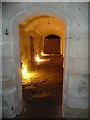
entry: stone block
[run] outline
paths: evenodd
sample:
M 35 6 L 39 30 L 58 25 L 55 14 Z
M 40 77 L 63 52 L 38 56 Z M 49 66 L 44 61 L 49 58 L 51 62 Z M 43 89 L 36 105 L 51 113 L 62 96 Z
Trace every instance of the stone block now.
M 88 118 L 88 109 L 86 109 L 74 108 L 66 107 L 65 119 L 66 118 Z
M 11 79 L 13 78 L 13 65 L 12 61 L 3 60 L 2 63 L 2 77 L 6 78 L 5 77 L 8 79 L 6 80 Z
M 77 58 L 81 57 L 85 57 L 88 58 L 88 40 L 87 35 L 85 39 L 85 35 L 83 39 L 82 35 L 78 35 L 80 36 L 74 37 L 74 38 L 70 40 L 70 56 L 75 57 L 79 57 Z
M 15 81 L 13 80 L 9 80 L 5 81 L 2 81 L 2 88 L 3 90 L 12 89 L 15 87 Z
M 83 74 L 80 80 L 79 89 L 80 98 L 81 97 L 88 97 L 88 75 L 86 73 L 84 76 Z M 86 76 L 87 76 L 87 77 L 86 78 Z
M 13 51 L 11 49 L 11 44 L 9 43 L 7 44 L 3 44 L 2 47 L 2 59 L 5 60 L 9 59 L 10 61 L 12 58 L 12 53 Z
M 0 119 L 2 119 L 2 106 L 0 106 Z
M 79 90 L 80 76 L 78 75 L 69 75 L 68 86 L 68 95 L 72 97 L 79 97 Z
M 83 74 L 88 73 L 88 58 L 82 57 L 70 57 L 69 60 L 69 67 L 68 68 L 71 75 L 71 73 L 78 74 L 76 73 Z
M 68 80 L 69 78 L 68 83 L 68 94 L 72 96 L 73 97 L 88 97 L 88 78 L 84 78 L 83 76 L 85 75 L 79 74 L 69 74 L 69 76 Z

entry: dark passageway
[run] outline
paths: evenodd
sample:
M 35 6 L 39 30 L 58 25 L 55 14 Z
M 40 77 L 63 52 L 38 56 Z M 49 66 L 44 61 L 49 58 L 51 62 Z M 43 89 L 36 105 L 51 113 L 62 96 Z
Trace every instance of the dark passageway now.
M 58 55 L 53 55 L 55 56 L 45 56 L 42 58 L 49 61 L 38 63 L 35 64 L 35 68 L 31 71 L 31 74 L 34 73 L 27 84 L 24 84 L 25 80 L 23 80 L 23 90 L 24 102 L 24 106 L 22 112 L 18 117 L 20 117 L 25 118 L 23 117 L 33 118 L 48 117 L 53 118 L 53 117 L 57 118 L 62 117 L 61 115 L 62 93 L 63 75 L 63 70 L 62 63 L 63 61 L 62 56 Z

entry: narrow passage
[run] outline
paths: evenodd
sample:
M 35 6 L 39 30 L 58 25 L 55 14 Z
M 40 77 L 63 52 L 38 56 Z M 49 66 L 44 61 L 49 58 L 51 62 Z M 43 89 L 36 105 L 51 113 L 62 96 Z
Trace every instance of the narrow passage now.
M 62 117 L 61 111 L 62 99 L 62 94 L 63 76 L 63 57 L 59 55 L 53 55 L 51 56 L 44 56 L 43 59 L 47 59 L 47 61 L 38 63 L 36 63 L 34 69 L 31 71 L 30 71 L 32 75 L 31 78 L 27 79 L 24 79 L 22 84 L 23 90 L 23 109 L 20 115 L 16 117 L 21 118 L 58 118 Z M 29 82 L 26 82 L 27 81 Z

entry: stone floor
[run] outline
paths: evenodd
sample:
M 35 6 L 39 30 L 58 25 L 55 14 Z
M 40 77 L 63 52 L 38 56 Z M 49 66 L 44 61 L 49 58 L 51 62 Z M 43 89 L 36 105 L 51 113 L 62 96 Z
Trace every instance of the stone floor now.
M 15 118 L 61 118 L 62 116 L 61 109 L 62 99 L 61 101 L 62 96 L 62 92 L 63 76 L 63 69 L 62 65 L 63 59 L 62 61 L 62 56 L 58 55 L 54 55 L 56 56 L 52 56 L 44 57 L 42 58 L 48 60 L 46 61 L 35 64 L 34 69 L 31 71 L 29 72 L 33 75 L 31 77 L 27 79 L 23 79 L 22 84 L 23 82 L 22 88 L 23 86 L 23 109 L 20 115 L 19 115 Z

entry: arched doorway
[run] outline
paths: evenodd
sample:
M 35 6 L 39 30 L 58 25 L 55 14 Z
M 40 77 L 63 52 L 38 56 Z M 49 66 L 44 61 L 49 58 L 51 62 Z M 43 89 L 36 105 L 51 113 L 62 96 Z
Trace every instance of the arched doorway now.
M 44 40 L 44 53 L 49 54 L 61 54 L 60 43 L 60 37 L 59 37 L 55 35 L 49 35 L 45 37 Z
M 19 50 L 20 49 L 19 46 L 19 37 L 18 34 L 19 36 L 18 32 L 14 33 L 13 34 L 13 29 L 14 29 L 16 29 L 17 32 L 18 23 L 19 24 L 22 19 L 26 19 L 24 18 L 26 17 L 22 18 L 22 13 L 24 17 L 25 14 L 26 16 L 27 11 L 25 12 L 26 11 L 23 12 L 18 14 L 14 17 L 9 21 L 10 23 L 10 29 L 11 35 L 10 36 L 10 40 L 13 40 L 13 44 L 17 44 L 15 45 L 17 46 L 13 47 L 13 55 L 17 54 L 16 53 L 16 49 Z M 53 13 L 50 9 L 50 13 L 49 10 L 48 8 L 48 11 L 45 12 L 44 10 L 45 13 L 46 15 L 46 12 L 48 16 L 49 15 L 54 16 L 59 19 L 60 18 L 61 20 L 61 16 L 64 20 L 65 18 L 65 22 L 66 20 L 68 24 L 66 25 L 69 25 L 69 19 L 62 14 L 63 13 L 58 14 L 58 11 L 56 11 Z M 14 25 L 12 25 L 15 20 L 16 18 L 17 20 L 17 16 L 19 15 L 20 20 L 18 21 L 17 21 L 16 25 L 17 23 L 16 28 L 15 27 L 13 28 L 13 26 Z M 21 89 L 18 89 L 17 94 L 18 96 L 21 92 L 22 93 Z M 31 12 L 30 10 L 30 17 L 34 16 L 33 11 Z M 67 27 L 67 37 L 69 35 L 68 26 Z M 17 108 L 20 107 L 20 108 L 19 111 L 22 107 L 22 105 L 20 106 L 18 104 Z M 17 55 L 17 57 L 20 61 L 20 55 Z M 67 62 L 68 64 L 68 58 L 67 56 L 67 61 L 65 58 L 64 64 L 65 62 L 66 60 Z M 35 15 L 39 13 L 38 9 L 37 11 L 36 9 L 36 14 Z M 16 64 L 16 67 L 17 65 L 19 70 L 20 68 L 20 66 Z M 63 50 L 63 57 L 65 52 L 65 51 L 63 47 L 64 52 Z M 21 86 L 20 82 L 18 81 L 19 82 L 18 86 L 20 86 L 21 88 Z M 12 35 L 16 36 L 14 39 L 12 36 Z M 28 62 L 29 63 L 30 63 L 30 59 L 29 57 Z M 53 33 L 53 32 L 52 30 L 52 34 L 56 34 L 58 33 Z M 28 37 L 30 40 L 30 34 L 29 32 L 29 37 Z M 69 50 L 67 46 L 67 48 L 67 53 Z M 13 62 L 17 63 L 15 61 L 15 60 L 15 58 Z M 65 72 L 65 68 L 64 71 L 65 75 L 66 73 Z M 21 18 L 20 19 L 20 14 L 21 14 Z M 22 101 L 21 97 L 19 101 L 21 100 Z M 47 33 L 45 34 L 49 34 L 51 33 Z M 44 13 L 42 13 L 43 16 L 44 14 Z M 37 33 L 37 31 L 34 32 Z M 16 40 L 17 41 L 14 40 L 15 38 Z M 66 82 L 65 82 L 66 84 L 68 83 Z M 26 62 L 27 64 L 27 61 L 25 61 Z M 40 15 L 41 17 L 41 13 Z M 63 42 L 65 42 L 64 40 Z M 63 46 L 64 47 L 64 43 Z M 68 43 L 67 45 L 69 45 Z
M 35 18 L 30 18 L 27 20 L 21 22 L 19 26 L 20 32 L 20 47 L 21 55 L 20 57 L 22 62 L 23 70 L 22 74 L 23 78 L 22 76 L 23 92 L 24 100 L 26 103 L 29 101 L 30 105 L 26 105 L 26 107 L 24 103 L 24 107 L 30 111 L 31 107 L 33 111 L 34 112 L 29 112 L 29 114 L 31 117 L 53 117 L 57 116 L 58 118 L 61 117 L 62 117 L 62 104 L 63 78 L 63 51 L 64 45 L 63 45 L 65 38 L 65 31 L 66 27 L 64 21 L 60 20 L 57 19 L 57 18 L 50 16 L 42 15 L 44 16 L 35 16 Z M 31 68 L 34 64 L 34 69 L 32 70 Z M 31 64 L 31 66 L 29 62 L 27 61 L 30 60 Z M 34 111 L 37 107 L 37 112 Z M 28 71 L 28 67 L 29 65 L 30 69 Z M 30 39 L 30 44 L 29 41 L 29 37 Z M 24 110 L 23 113 L 22 115 L 24 115 Z M 30 107 L 28 108 L 27 106 L 28 106 Z M 48 23 L 49 20 L 49 25 Z M 61 36 L 63 37 L 58 37 Z M 43 46 L 44 44 L 44 48 Z M 43 51 L 43 55 L 42 53 Z M 47 110 L 48 108 L 48 112 Z

